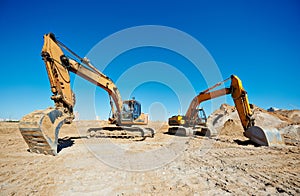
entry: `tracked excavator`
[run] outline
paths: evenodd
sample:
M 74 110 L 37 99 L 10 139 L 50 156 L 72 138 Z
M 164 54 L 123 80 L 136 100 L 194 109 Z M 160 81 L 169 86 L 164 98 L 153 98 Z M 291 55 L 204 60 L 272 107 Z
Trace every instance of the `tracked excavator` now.
M 102 136 L 109 132 L 108 136 L 143 137 L 154 137 L 154 130 L 143 126 L 148 124 L 148 115 L 141 112 L 141 104 L 134 99 L 123 101 L 117 87 L 110 78 L 105 75 L 95 68 L 86 57 L 82 58 L 72 51 L 55 37 L 53 33 L 44 34 L 44 43 L 41 55 L 45 64 L 53 95 L 51 97 L 55 104 L 54 108 L 51 107 L 47 109 L 35 111 L 23 117 L 19 123 L 19 129 L 24 139 L 28 145 L 30 152 L 40 153 L 53 155 L 57 155 L 58 139 L 59 130 L 63 124 L 72 122 L 74 118 L 73 109 L 75 105 L 75 95 L 71 89 L 69 72 L 72 72 L 106 91 L 109 95 L 112 114 L 109 120 L 110 126 L 103 128 L 96 128 Z M 72 58 L 66 55 L 71 55 Z
M 199 107 L 202 102 L 216 98 L 225 95 L 231 94 L 233 100 L 239 116 L 242 125 L 244 129 L 244 136 L 248 138 L 253 142 L 258 145 L 265 146 L 270 146 L 283 144 L 280 132 L 273 128 L 267 128 L 263 127 L 255 126 L 255 120 L 248 100 L 247 93 L 243 88 L 241 80 L 235 75 L 231 75 L 229 78 L 201 92 L 193 98 L 185 115 L 178 115 L 170 117 L 168 121 L 169 127 L 169 133 L 174 134 L 187 136 L 190 135 L 202 135 L 211 136 L 214 134 L 207 124 L 207 119 L 205 113 L 203 109 Z M 219 86 L 229 80 L 231 78 L 231 83 L 230 87 L 212 91 L 215 88 Z

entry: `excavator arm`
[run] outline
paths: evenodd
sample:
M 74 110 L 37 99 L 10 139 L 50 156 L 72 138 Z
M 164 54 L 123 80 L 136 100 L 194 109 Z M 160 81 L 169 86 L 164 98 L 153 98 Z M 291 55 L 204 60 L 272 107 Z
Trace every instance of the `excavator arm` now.
M 260 127 L 254 126 L 254 119 L 252 116 L 253 114 L 251 110 L 247 95 L 247 93 L 243 88 L 241 80 L 235 75 L 231 75 L 231 77 L 199 93 L 191 102 L 185 116 L 172 116 L 169 120 L 170 130 L 179 129 L 173 126 L 195 127 L 202 120 L 199 120 L 198 112 L 199 110 L 197 109 L 202 102 L 216 98 L 225 95 L 230 94 L 233 100 L 239 116 L 242 125 L 244 129 L 244 135 L 254 142 L 260 145 L 272 145 L 281 144 L 282 140 L 280 135 L 278 131 L 269 129 L 263 129 Z M 211 91 L 213 89 L 219 86 L 225 82 L 231 78 L 231 84 L 229 88 L 224 88 L 219 90 Z M 186 134 L 191 131 L 185 131 Z M 203 126 L 207 126 L 206 124 Z
M 236 108 L 244 130 L 247 130 L 249 127 L 254 126 L 254 118 L 252 117 L 253 113 L 252 113 L 250 105 L 248 100 L 247 93 L 244 89 L 241 81 L 237 76 L 233 75 L 231 77 L 231 96 L 235 104 L 235 106 Z
M 73 115 L 72 111 L 75 104 L 75 100 L 74 95 L 71 89 L 69 71 L 70 71 L 78 75 L 87 80 L 95 85 L 100 87 L 106 91 L 113 100 L 117 111 L 116 114 L 113 104 L 112 107 L 113 114 L 118 116 L 121 112 L 122 107 L 123 103 L 118 89 L 114 83 L 106 76 L 102 73 L 98 71 L 95 67 L 91 65 L 87 59 L 83 59 L 81 58 L 56 39 L 52 33 L 48 34 L 44 35 L 44 45 L 42 49 L 42 57 L 45 63 L 51 87 L 51 91 L 53 92 L 53 96 L 50 98 L 54 100 L 57 109 L 61 108 L 72 117 Z M 87 67 L 76 61 L 67 57 L 62 51 L 62 47 L 72 52 L 78 58 L 82 61 L 87 64 Z

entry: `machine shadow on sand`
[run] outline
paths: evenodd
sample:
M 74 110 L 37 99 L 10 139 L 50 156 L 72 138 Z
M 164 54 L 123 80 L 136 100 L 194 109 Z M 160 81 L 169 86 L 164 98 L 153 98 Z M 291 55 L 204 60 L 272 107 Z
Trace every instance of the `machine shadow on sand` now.
M 233 142 L 239 145 L 244 146 L 252 145 L 256 147 L 257 147 L 261 146 L 250 140 L 246 140 L 234 139 Z M 164 133 L 164 134 L 171 135 L 173 135 L 181 137 L 187 137 L 186 133 L 178 132 L 174 133 L 174 132 L 167 131 L 165 132 Z M 199 132 L 195 132 L 191 135 L 188 136 L 193 137 L 198 137 L 196 136 L 205 137 L 209 137 L 207 136 L 203 133 Z M 213 139 L 217 140 L 218 142 L 218 139 L 212 138 Z
M 244 140 L 234 139 L 236 140 L 232 140 L 239 145 L 246 146 L 250 145 L 254 145 L 255 147 L 259 147 L 260 145 L 255 143 L 255 142 L 250 141 L 252 140 Z
M 64 149 L 65 148 L 67 148 L 73 146 L 74 142 L 74 140 L 79 139 L 88 138 L 86 137 L 66 137 L 62 138 L 59 138 L 58 140 L 57 151 L 58 153 Z
M 195 132 L 191 135 L 187 135 L 186 133 L 178 132 L 174 133 L 174 132 L 167 131 L 162 134 L 170 135 L 174 135 L 180 137 L 195 136 L 197 136 L 208 137 L 204 134 L 206 133 L 196 132 L 198 131 Z

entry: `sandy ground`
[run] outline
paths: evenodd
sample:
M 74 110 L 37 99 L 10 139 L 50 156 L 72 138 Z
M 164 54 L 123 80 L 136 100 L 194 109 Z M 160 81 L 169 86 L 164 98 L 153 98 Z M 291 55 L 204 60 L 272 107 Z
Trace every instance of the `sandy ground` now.
M 218 136 L 214 138 L 196 137 L 183 137 L 166 134 L 168 126 L 158 122 L 149 124 L 158 131 L 154 138 L 148 138 L 143 141 L 135 141 L 131 139 L 89 138 L 83 137 L 86 133 L 88 127 L 99 126 L 99 123 L 92 121 L 79 121 L 69 125 L 64 125 L 60 132 L 61 151 L 58 156 L 49 156 L 31 153 L 27 152 L 27 146 L 19 132 L 17 123 L 0 122 L 0 143 L 1 147 L 0 158 L 0 191 L 1 195 L 120 195 L 248 195 L 300 195 L 300 146 L 296 143 L 275 147 L 256 147 L 243 136 L 239 126 L 235 122 L 235 118 L 226 121 Z

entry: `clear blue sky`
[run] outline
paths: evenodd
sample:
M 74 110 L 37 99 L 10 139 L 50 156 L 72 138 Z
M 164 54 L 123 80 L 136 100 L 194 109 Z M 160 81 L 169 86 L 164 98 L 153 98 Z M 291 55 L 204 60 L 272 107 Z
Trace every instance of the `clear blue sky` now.
M 51 94 L 45 68 L 40 56 L 41 48 L 43 44 L 42 35 L 49 32 L 54 32 L 64 43 L 81 56 L 85 56 L 95 44 L 112 34 L 126 28 L 142 25 L 162 25 L 171 27 L 187 33 L 203 44 L 213 57 L 219 68 L 223 77 L 226 78 L 232 74 L 238 75 L 242 80 L 251 102 L 263 108 L 274 107 L 289 109 L 300 109 L 300 82 L 299 78 L 300 64 L 300 3 L 296 0 L 253 0 L 249 1 L 235 0 L 202 0 L 187 1 L 165 0 L 140 1 L 142 0 L 76 1 L 26 1 L 0 0 L 0 6 L 1 44 L 0 48 L 1 66 L 0 88 L 2 92 L 0 99 L 0 118 L 9 118 L 18 119 L 36 109 L 41 109 L 54 105 L 50 98 Z M 133 94 L 143 105 L 143 111 L 149 113 L 166 113 L 163 115 L 150 117 L 154 120 L 161 117 L 166 119 L 168 115 L 176 113 L 178 109 L 178 100 L 172 91 L 162 84 L 153 82 L 139 86 Z M 176 63 L 167 57 L 175 54 L 162 55 L 165 51 L 153 51 L 149 48 L 130 51 L 116 59 L 104 72 L 114 80 L 120 76 L 120 72 L 114 73 L 113 68 L 119 62 L 126 62 L 127 66 L 143 61 L 157 61 L 170 63 Z M 109 111 L 109 102 L 102 103 L 102 97 L 107 100 L 107 96 L 100 88 L 95 94 L 95 105 L 97 109 L 91 112 L 106 120 Z M 194 77 L 190 69 L 190 80 L 197 92 L 207 88 L 202 79 Z M 122 94 L 122 88 L 127 88 L 122 84 L 120 88 Z M 227 98 L 228 103 L 232 104 L 231 99 Z

